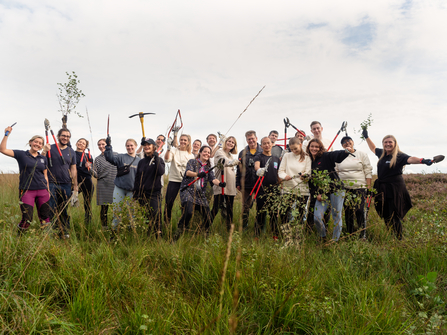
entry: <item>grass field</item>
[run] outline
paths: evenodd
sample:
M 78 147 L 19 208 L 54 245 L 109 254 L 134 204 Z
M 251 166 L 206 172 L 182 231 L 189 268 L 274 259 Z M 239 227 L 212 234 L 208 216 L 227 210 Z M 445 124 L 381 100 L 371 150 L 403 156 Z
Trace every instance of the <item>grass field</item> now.
M 447 176 L 438 174 L 404 176 L 415 207 L 407 214 L 404 224 L 404 240 L 399 242 L 386 229 L 374 210 L 370 211 L 368 243 L 354 238 L 342 238 L 340 243 L 322 246 L 314 234 L 304 238 L 299 249 L 283 247 L 268 234 L 256 241 L 251 232 L 240 234 L 240 200 L 235 203 L 236 230 L 230 239 L 219 216 L 215 219 L 212 233 L 207 239 L 199 234 L 188 234 L 176 243 L 148 238 L 141 224 L 134 231 L 121 233 L 112 243 L 109 235 L 100 230 L 99 208 L 95 205 L 93 225 L 87 228 L 83 224 L 83 210 L 70 208 L 73 224 L 70 240 L 61 240 L 40 232 L 37 221 L 26 235 L 17 237 L 16 226 L 20 219 L 18 200 L 18 176 L 0 174 L 0 333 L 11 334 L 298 334 L 447 334 L 446 314 L 447 288 Z M 177 205 L 172 219 L 175 226 L 181 213 Z

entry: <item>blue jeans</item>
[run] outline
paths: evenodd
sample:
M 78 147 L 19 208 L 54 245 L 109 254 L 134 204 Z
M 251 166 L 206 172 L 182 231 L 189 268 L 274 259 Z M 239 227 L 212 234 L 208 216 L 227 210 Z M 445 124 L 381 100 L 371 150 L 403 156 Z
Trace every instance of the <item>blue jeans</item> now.
M 123 211 L 121 210 L 123 210 L 121 206 L 122 203 L 126 197 L 131 198 L 132 200 L 133 195 L 133 191 L 128 191 L 123 189 L 116 186 L 114 187 L 113 196 L 113 210 L 114 214 L 112 222 L 112 227 L 115 231 L 116 230 L 118 225 L 120 222 L 118 213 Z M 133 209 L 131 205 L 127 200 L 126 202 L 125 202 L 128 208 L 131 208 L 132 216 L 133 218 Z
M 69 200 L 72 194 L 71 184 L 59 184 L 49 183 L 50 192 L 50 196 L 49 205 L 51 209 L 50 216 L 51 221 L 53 225 L 61 229 L 64 234 L 68 233 L 70 226 L 70 218 L 67 209 Z M 58 225 L 54 220 L 55 218 L 58 222 Z
M 332 209 L 332 217 L 334 222 L 333 239 L 337 242 L 341 234 L 342 226 L 342 212 L 345 194 L 345 191 L 337 191 L 337 193 L 333 193 L 329 195 L 329 199 L 324 202 L 316 201 L 315 210 L 316 225 L 321 237 L 326 237 L 326 229 L 323 218 L 324 214 L 328 207 L 330 202 Z

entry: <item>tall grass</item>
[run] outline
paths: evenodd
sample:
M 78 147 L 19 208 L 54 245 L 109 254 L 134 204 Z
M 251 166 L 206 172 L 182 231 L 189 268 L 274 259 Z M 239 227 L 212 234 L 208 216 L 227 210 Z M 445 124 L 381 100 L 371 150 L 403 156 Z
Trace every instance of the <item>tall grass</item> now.
M 93 225 L 84 227 L 82 209 L 70 208 L 74 224 L 68 240 L 61 240 L 41 232 L 36 221 L 25 235 L 18 237 L 15 228 L 20 218 L 17 191 L 17 176 L 0 175 L 0 331 L 6 334 L 255 334 L 365 334 L 380 333 L 397 334 L 446 333 L 445 319 L 447 295 L 446 180 L 436 174 L 406 177 L 415 206 L 407 215 L 403 241 L 396 241 L 372 209 L 370 213 L 368 243 L 352 238 L 344 238 L 339 243 L 322 246 L 314 234 L 306 235 L 299 248 L 284 248 L 268 234 L 258 240 L 249 232 L 239 233 L 239 214 L 230 240 L 219 215 L 215 220 L 212 233 L 209 237 L 193 233 L 187 234 L 175 243 L 162 239 L 148 238 L 141 224 L 133 231 L 122 231 L 114 241 L 100 228 L 99 211 L 95 205 Z M 421 196 L 428 188 L 437 190 L 429 199 Z M 181 215 L 177 207 L 173 217 L 173 227 Z M 235 213 L 240 213 L 240 201 L 235 202 Z M 431 202 L 428 209 L 424 201 Z

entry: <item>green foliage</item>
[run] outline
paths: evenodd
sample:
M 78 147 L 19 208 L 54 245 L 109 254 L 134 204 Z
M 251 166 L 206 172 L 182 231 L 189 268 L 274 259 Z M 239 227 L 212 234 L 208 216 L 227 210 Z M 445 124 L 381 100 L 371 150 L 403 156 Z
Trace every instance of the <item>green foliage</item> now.
M 361 130 L 360 128 L 358 131 L 355 132 L 361 134 L 363 130 L 368 130 L 368 128 L 372 125 L 373 121 L 372 117 L 372 113 L 370 113 L 367 118 L 367 119 L 363 121 L 360 125 Z M 362 140 L 366 140 L 365 139 L 362 134 L 361 136 L 360 136 Z
M 74 71 L 72 71 L 72 74 L 66 72 L 68 79 L 68 83 L 57 83 L 59 92 L 57 96 L 59 102 L 60 110 L 64 116 L 73 113 L 80 117 L 84 117 L 80 113 L 75 110 L 77 105 L 81 98 L 85 96 L 81 89 L 77 88 L 80 81 L 78 77 Z
M 129 208 L 124 205 L 116 213 L 122 213 L 123 223 L 116 239 L 110 242 L 111 233 L 101 230 L 98 206 L 94 206 L 92 226 L 83 226 L 83 207 L 69 209 L 73 222 L 69 240 L 60 240 L 41 232 L 36 215 L 29 231 L 19 238 L 15 232 L 20 216 L 17 194 L 18 183 L 0 176 L 0 333 L 15 334 L 231 334 L 230 321 L 236 322 L 235 334 L 443 334 L 447 332 L 445 302 L 447 298 L 446 253 L 442 251 L 447 244 L 447 239 L 441 228 L 445 226 L 447 190 L 439 192 L 437 202 L 432 203 L 430 210 L 418 207 L 416 201 L 404 224 L 404 241 L 396 241 L 374 211 L 370 212 L 368 243 L 357 239 L 343 239 L 338 243 L 323 248 L 314 234 L 305 235 L 299 249 L 284 248 L 267 233 L 256 240 L 252 234 L 254 215 L 253 209 L 248 232 L 240 230 L 240 197 L 235 200 L 235 217 L 236 231 L 232 238 L 225 280 L 222 285 L 222 274 L 228 240 L 225 224 L 216 216 L 211 236 L 207 237 L 195 233 L 195 226 L 176 243 L 146 235 L 145 211 L 135 210 L 133 218 L 128 216 Z M 175 211 L 170 229 L 175 229 L 180 213 L 177 202 Z M 222 311 L 219 315 L 220 291 L 223 287 Z M 127 230 L 128 223 L 135 225 L 135 229 Z M 420 181 L 429 184 L 427 178 Z

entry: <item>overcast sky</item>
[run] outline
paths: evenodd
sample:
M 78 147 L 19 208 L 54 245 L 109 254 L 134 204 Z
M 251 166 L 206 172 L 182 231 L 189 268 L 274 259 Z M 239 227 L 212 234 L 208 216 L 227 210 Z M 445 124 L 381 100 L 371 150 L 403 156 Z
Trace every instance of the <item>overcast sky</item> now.
M 17 121 L 8 143 L 8 149 L 25 149 L 29 138 L 36 134 L 44 135 L 43 121 L 47 117 L 56 131 L 61 125 L 56 83 L 68 81 L 65 72 L 75 71 L 81 81 L 79 87 L 86 95 L 76 109 L 82 115 L 88 107 L 94 142 L 106 135 L 107 114 L 111 115 L 110 129 L 114 151 L 125 152 L 125 138 L 141 139 L 139 119 L 127 117 L 140 111 L 157 113 L 145 118 L 146 135 L 152 137 L 165 132 L 174 119 L 177 109 L 182 111 L 185 134 L 204 140 L 208 133 L 226 132 L 259 90 L 265 88 L 227 135 L 236 135 L 239 151 L 245 144 L 244 132 L 250 129 L 256 130 L 259 139 L 274 128 L 284 135 L 284 118 L 288 117 L 294 125 L 308 132 L 310 121 L 318 120 L 323 124 L 325 138 L 333 139 L 343 121 L 348 121 L 348 133 L 353 136 L 357 149 L 367 151 L 367 147 L 354 132 L 371 112 L 374 120 L 369 135 L 379 148 L 382 138 L 389 133 L 395 135 L 402 151 L 410 155 L 427 158 L 446 153 L 447 133 L 447 82 L 447 42 L 447 9 L 445 1 L 342 0 L 332 1 L 151 1 L 84 1 L 38 0 L 16 1 L 0 0 L 0 104 L 2 129 Z M 81 137 L 91 138 L 87 119 L 69 115 L 68 123 L 74 142 Z M 447 161 L 432 167 L 417 165 L 407 166 L 406 172 L 447 171 Z M 0 155 L 0 172 L 19 171 L 15 159 Z M 377 160 L 370 152 L 371 163 L 376 166 Z M 341 149 L 339 138 L 334 149 Z M 93 151 L 98 156 L 99 150 L 93 144 Z

